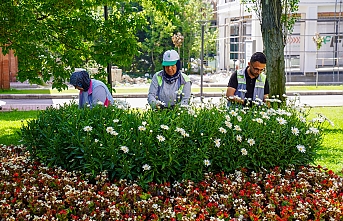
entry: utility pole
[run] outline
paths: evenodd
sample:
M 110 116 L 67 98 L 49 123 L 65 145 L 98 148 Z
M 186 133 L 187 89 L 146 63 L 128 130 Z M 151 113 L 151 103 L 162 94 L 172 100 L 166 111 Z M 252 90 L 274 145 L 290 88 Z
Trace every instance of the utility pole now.
M 107 71 L 108 77 L 107 75 L 108 79 L 108 84 L 111 85 L 111 89 L 112 87 L 112 82 L 111 67 L 111 63 L 108 63 L 107 67 Z M 108 19 L 108 8 L 105 4 L 104 9 L 104 16 L 106 22 Z
M 204 30 L 205 22 L 202 22 L 201 25 L 201 57 L 200 55 L 201 59 L 201 66 L 200 70 L 201 80 L 201 85 L 200 89 L 201 89 L 200 91 L 201 101 L 203 101 L 203 75 L 204 69 L 203 71 L 204 57 Z

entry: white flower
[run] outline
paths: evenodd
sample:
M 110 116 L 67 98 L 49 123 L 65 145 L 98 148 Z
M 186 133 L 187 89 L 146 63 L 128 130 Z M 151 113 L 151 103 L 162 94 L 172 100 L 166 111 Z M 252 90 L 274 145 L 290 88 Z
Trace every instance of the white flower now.
M 246 149 L 244 148 L 242 148 L 241 151 L 242 155 L 247 155 L 248 153 Z
M 100 101 L 97 101 L 97 105 L 104 105 L 104 103 Z
M 144 126 L 148 123 L 145 121 L 143 121 L 142 124 Z
M 276 118 L 276 119 L 279 123 L 281 125 L 287 124 L 287 121 L 285 119 L 281 118 Z
M 165 137 L 164 137 L 161 135 L 157 135 L 157 138 L 159 142 L 161 142 L 165 141 Z
M 231 119 L 229 115 L 227 115 L 225 116 L 226 120 L 226 121 L 230 121 Z
M 292 127 L 291 130 L 294 135 L 298 136 L 299 135 L 299 131 L 298 128 Z
M 97 139 L 95 139 L 94 142 L 97 143 L 100 141 Z
M 220 144 L 221 139 L 216 139 L 214 140 L 215 146 L 219 148 L 221 144 L 221 142 Z
M 236 140 L 240 142 L 242 142 L 242 138 L 241 135 L 236 135 Z
M 235 112 L 235 110 L 231 110 L 229 113 L 233 116 L 238 116 L 236 115 L 239 113 Z
M 205 159 L 204 162 L 205 166 L 210 166 L 211 164 L 211 162 L 207 159 Z
M 119 121 L 119 119 L 114 119 L 113 121 L 114 123 L 118 123 Z
M 242 130 L 239 125 L 235 125 L 234 128 L 234 130 L 238 131 L 242 131 Z
M 114 130 L 114 128 L 112 127 L 107 127 L 106 130 L 106 132 L 111 134 Z
M 254 139 L 248 139 L 247 141 L 250 146 L 253 146 L 255 143 Z
M 170 128 L 166 125 L 161 125 L 160 127 L 165 130 L 168 130 Z
M 129 148 L 125 146 L 121 146 L 120 148 L 124 153 L 128 153 L 129 152 Z
M 299 118 L 301 122 L 306 123 L 306 118 L 302 116 Z
M 113 131 L 109 134 L 116 136 L 119 134 L 115 131 Z
M 148 164 L 144 164 L 142 167 L 144 171 L 147 171 L 151 169 L 151 168 Z
M 189 134 L 184 131 L 180 132 L 183 137 L 189 137 Z
M 240 123 L 242 121 L 242 117 L 241 116 L 237 116 L 237 119 Z
M 86 126 L 82 129 L 87 132 L 88 132 L 92 131 L 92 127 L 90 126 Z
M 319 133 L 319 130 L 317 128 L 311 127 L 308 129 L 312 132 L 310 133 L 317 134 Z
M 219 130 L 220 132 L 225 134 L 226 133 L 227 133 L 226 129 L 222 127 L 220 127 Z
M 195 115 L 195 111 L 193 109 L 189 109 L 188 112 L 189 115 L 193 115 L 194 116 Z
M 181 133 L 182 133 L 186 131 L 182 128 L 176 127 L 175 131 Z
M 232 124 L 228 119 L 226 122 L 225 120 L 225 124 L 228 128 L 232 128 Z
M 253 120 L 260 124 L 264 123 L 262 122 L 264 121 L 260 118 L 255 119 Z
M 296 148 L 297 148 L 299 152 L 304 153 L 306 152 L 306 149 L 304 145 L 297 145 Z
M 143 126 L 139 126 L 138 129 L 140 131 L 145 131 L 147 129 Z

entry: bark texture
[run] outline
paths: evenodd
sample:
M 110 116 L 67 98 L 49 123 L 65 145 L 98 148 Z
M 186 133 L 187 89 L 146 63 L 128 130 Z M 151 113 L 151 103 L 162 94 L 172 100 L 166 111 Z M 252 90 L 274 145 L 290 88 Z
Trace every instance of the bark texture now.
M 267 58 L 267 77 L 269 82 L 270 90 L 270 96 L 279 96 L 279 99 L 285 100 L 282 95 L 285 94 L 285 87 L 286 79 L 285 74 L 284 51 L 283 31 L 282 26 L 281 20 L 282 10 L 282 4 L 281 0 L 261 0 L 262 10 L 262 17 L 261 27 L 262 35 L 264 46 L 265 53 Z

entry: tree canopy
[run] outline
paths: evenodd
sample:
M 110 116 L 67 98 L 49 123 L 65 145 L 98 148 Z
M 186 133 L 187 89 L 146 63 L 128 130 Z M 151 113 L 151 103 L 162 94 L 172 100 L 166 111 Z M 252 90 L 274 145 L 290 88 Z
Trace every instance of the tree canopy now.
M 168 48 L 173 47 L 171 37 L 174 32 L 187 30 L 189 34 L 194 34 L 183 21 L 186 16 L 191 16 L 185 10 L 191 3 L 196 4 L 195 0 L 186 1 L 182 0 L 124 0 L 119 1 L 75 0 L 20 0 L 16 1 L 10 0 L 4 0 L 0 7 L 0 46 L 5 54 L 12 49 L 18 58 L 19 64 L 18 80 L 23 81 L 29 79 L 31 83 L 40 83 L 52 80 L 54 88 L 61 90 L 67 87 L 65 83 L 69 78 L 72 71 L 76 68 L 92 66 L 99 69 L 99 76 L 107 76 L 104 68 L 110 63 L 122 68 L 133 69 L 133 59 L 142 60 L 142 56 L 150 55 L 146 62 L 151 63 L 158 62 L 155 58 Z M 104 6 L 108 7 L 108 20 L 104 16 Z M 194 44 L 190 40 L 189 45 Z

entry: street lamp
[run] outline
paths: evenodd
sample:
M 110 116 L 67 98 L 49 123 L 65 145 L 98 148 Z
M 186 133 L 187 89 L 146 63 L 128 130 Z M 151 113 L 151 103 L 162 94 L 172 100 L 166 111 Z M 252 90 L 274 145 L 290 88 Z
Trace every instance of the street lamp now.
M 201 80 L 200 91 L 201 101 L 203 101 L 203 74 L 204 70 L 203 72 L 204 55 L 204 28 L 206 23 L 210 21 L 204 20 L 199 20 L 201 21 L 196 21 L 200 23 L 201 27 L 201 52 L 200 56 L 201 62 L 200 72 Z
M 234 65 L 233 71 L 236 71 L 236 67 L 235 62 L 236 64 L 237 59 L 233 59 Z
M 108 80 L 108 84 L 111 85 L 111 89 L 112 87 L 112 82 L 111 69 L 111 65 L 109 62 L 107 66 Z M 104 9 L 104 15 L 105 21 L 108 20 L 108 8 L 105 4 Z M 111 91 L 112 93 L 112 90 Z

